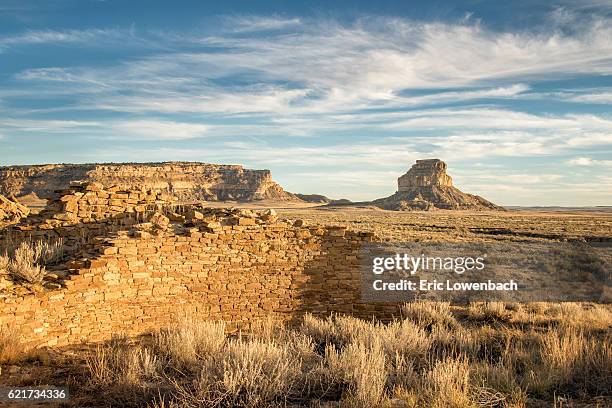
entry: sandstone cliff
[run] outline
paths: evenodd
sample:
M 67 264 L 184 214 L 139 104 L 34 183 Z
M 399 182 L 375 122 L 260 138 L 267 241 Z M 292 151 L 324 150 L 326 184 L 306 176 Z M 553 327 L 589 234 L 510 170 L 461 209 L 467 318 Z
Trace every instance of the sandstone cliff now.
M 372 204 L 384 209 L 393 210 L 428 210 L 441 209 L 502 210 L 504 209 L 479 196 L 465 193 L 456 188 L 452 184 L 452 179 L 446 172 L 447 164 L 438 159 L 429 159 L 427 160 L 418 160 L 407 173 L 398 178 L 398 191 L 391 196 L 373 201 Z
M 298 200 L 293 194 L 284 191 L 278 184 L 273 181 L 269 170 L 250 170 L 238 165 L 222 165 L 193 162 L 164 162 L 156 163 L 56 164 L 0 167 L 0 194 L 21 196 L 32 192 L 43 198 L 54 198 L 56 190 L 63 190 L 69 188 L 70 184 L 76 181 L 87 182 L 97 182 L 107 186 L 116 186 L 123 190 L 140 189 L 166 190 L 182 200 L 227 201 L 225 200 L 248 201 L 267 199 L 282 200 Z

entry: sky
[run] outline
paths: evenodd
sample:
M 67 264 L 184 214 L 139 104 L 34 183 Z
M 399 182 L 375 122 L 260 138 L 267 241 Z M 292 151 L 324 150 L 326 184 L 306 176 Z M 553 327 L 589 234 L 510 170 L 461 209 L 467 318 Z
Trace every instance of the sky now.
M 397 180 L 417 159 L 438 158 L 445 160 L 456 187 L 503 205 L 550 205 L 573 206 L 612 205 L 612 0 L 556 1 L 294 1 L 226 1 L 0 0 L 0 165 L 55 163 L 189 161 L 243 165 L 248 168 L 271 170 L 274 179 L 290 192 L 323 194 L 336 199 L 369 200 L 391 195 L 397 188 Z

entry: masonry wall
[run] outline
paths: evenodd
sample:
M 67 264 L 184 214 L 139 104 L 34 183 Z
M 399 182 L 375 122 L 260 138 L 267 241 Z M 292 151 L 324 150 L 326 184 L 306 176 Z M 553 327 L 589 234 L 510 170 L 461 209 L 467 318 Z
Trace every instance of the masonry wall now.
M 130 236 L 126 233 L 105 241 L 99 249 L 100 254 L 89 261 L 87 267 L 68 277 L 61 289 L 20 296 L 10 296 L 0 299 L 0 324 L 16 324 L 21 327 L 24 338 L 31 346 L 72 344 L 84 341 L 98 341 L 108 339 L 113 333 L 139 334 L 170 324 L 190 315 L 212 320 L 226 320 L 231 328 L 247 327 L 258 320 L 272 316 L 276 319 L 289 322 L 296 320 L 306 312 L 323 315 L 334 312 L 351 314 L 362 317 L 389 317 L 397 312 L 396 306 L 389 304 L 365 304 L 360 301 L 360 250 L 363 244 L 376 239 L 371 233 L 350 231 L 336 227 L 298 227 L 279 222 L 257 224 L 253 221 L 230 226 L 208 224 L 172 231 L 152 233 L 137 231 Z
M 58 197 L 50 202 L 40 213 L 31 215 L 20 223 L 0 232 L 0 247 L 10 247 L 12 243 L 18 243 L 24 241 L 53 241 L 62 240 L 66 259 L 94 251 L 98 239 L 118 231 L 126 229 L 135 224 L 144 220 L 156 211 L 173 207 L 176 199 L 160 190 L 137 190 L 126 191 L 116 187 L 105 187 L 97 182 L 74 186 L 66 190 L 58 191 Z

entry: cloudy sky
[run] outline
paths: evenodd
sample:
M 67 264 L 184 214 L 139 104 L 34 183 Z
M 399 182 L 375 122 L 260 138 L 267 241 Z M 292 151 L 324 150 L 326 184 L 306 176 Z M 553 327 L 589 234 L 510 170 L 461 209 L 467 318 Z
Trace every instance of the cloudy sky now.
M 274 179 L 290 191 L 362 200 L 383 197 L 395 192 L 396 180 L 418 158 L 440 158 L 446 161 L 457 187 L 505 205 L 612 205 L 612 0 L 499 2 L 495 1 L 366 1 L 261 1 L 181 2 L 101 0 L 0 0 L 0 165 L 69 162 L 113 162 L 178 160 L 236 164 L 272 170 Z

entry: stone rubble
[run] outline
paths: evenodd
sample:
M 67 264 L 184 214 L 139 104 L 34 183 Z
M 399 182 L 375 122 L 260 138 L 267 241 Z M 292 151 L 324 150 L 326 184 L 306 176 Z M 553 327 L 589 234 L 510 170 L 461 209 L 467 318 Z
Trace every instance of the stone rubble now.
M 1 195 L 0 196 L 0 224 L 5 223 L 12 223 L 17 222 L 21 219 L 25 217 L 29 214 L 29 209 L 25 206 L 22 205 L 15 200 L 11 200 Z

